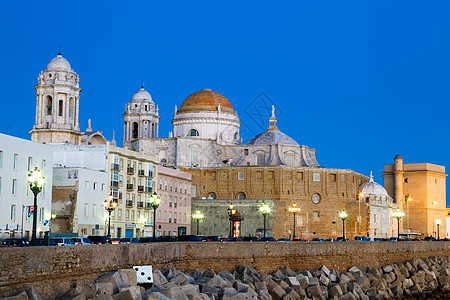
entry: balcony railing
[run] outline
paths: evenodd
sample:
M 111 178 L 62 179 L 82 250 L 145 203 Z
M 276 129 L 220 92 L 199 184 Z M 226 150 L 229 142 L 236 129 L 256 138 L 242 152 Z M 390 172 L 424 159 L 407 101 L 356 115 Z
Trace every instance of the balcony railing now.
M 153 171 L 148 171 L 148 177 L 153 177 Z
M 133 201 L 131 200 L 126 200 L 126 206 L 131 207 L 133 206 Z
M 145 170 L 138 170 L 138 175 L 140 176 L 144 176 L 145 174 Z
M 134 174 L 134 168 L 132 167 L 127 167 L 127 173 L 130 174 Z
M 138 185 L 138 192 L 144 192 L 144 186 L 140 185 Z
M 111 181 L 111 186 L 114 187 L 118 187 L 119 186 L 119 182 L 117 181 Z
M 127 190 L 133 190 L 133 184 L 129 184 L 128 182 L 127 186 Z
M 143 208 L 144 207 L 144 203 L 140 201 L 137 202 L 137 207 L 139 208 Z
M 119 171 L 119 164 L 113 163 L 111 163 L 111 170 L 118 171 Z

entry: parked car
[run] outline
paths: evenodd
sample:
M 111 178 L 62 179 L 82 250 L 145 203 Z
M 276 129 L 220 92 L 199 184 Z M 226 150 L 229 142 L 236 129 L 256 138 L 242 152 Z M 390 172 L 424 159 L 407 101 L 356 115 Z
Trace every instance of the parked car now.
M 46 246 L 46 243 L 44 238 L 36 238 L 36 246 Z M 56 244 L 54 244 L 54 243 L 50 238 L 49 240 L 49 245 L 47 246 L 56 246 Z
M 21 247 L 30 246 L 30 242 L 26 239 L 18 238 L 8 238 L 2 241 L 4 242 L 1 243 L 1 247 Z
M 225 238 L 221 240 L 224 242 L 238 242 L 243 241 L 243 239 L 239 237 L 233 237 L 229 238 Z
M 397 237 L 391 237 L 390 236 L 389 241 L 400 241 L 402 240 Z
M 287 238 L 280 238 L 276 241 L 279 242 L 291 242 L 291 240 Z
M 262 242 L 276 242 L 275 238 L 271 237 L 263 237 L 259 240 Z
M 75 237 L 71 239 L 75 242 L 76 245 L 90 245 L 94 244 L 88 239 L 90 238 L 82 237 Z
M 341 237 L 337 237 L 336 241 L 339 242 L 345 241 L 349 241 L 348 238 Z
M 323 242 L 326 240 L 322 238 L 314 238 L 310 241 L 315 242 Z
M 244 238 L 243 236 L 243 241 L 246 242 L 258 242 L 259 240 L 259 238 L 255 236 L 245 236 Z
M 140 238 L 139 239 L 139 243 L 148 243 L 153 241 L 153 238 L 151 237 L 142 237 Z
M 177 241 L 182 242 L 201 242 L 202 240 L 201 238 L 195 235 L 180 235 L 179 237 L 178 235 Z
M 216 242 L 221 241 L 221 238 L 218 236 L 207 236 L 203 238 L 202 241 L 207 242 Z
M 303 242 L 306 242 L 306 240 L 302 238 L 296 238 L 291 241 Z
M 96 236 L 92 235 L 87 238 L 94 244 L 105 244 L 110 243 L 107 237 L 108 236 Z
M 74 241 L 70 238 L 53 238 L 52 241 L 55 245 L 60 246 L 70 246 L 75 245 Z
M 139 243 L 139 239 L 137 238 L 122 238 L 121 240 L 120 238 L 119 244 L 126 244 L 135 243 Z
M 374 239 L 370 237 L 362 236 L 355 236 L 354 239 L 354 241 L 374 241 Z
M 175 237 L 165 236 L 159 236 L 161 237 L 157 237 L 154 241 L 155 242 L 176 242 L 176 238 Z
M 431 236 L 427 236 L 429 237 L 425 237 L 424 240 L 425 241 L 436 241 L 436 238 Z
M 336 239 L 330 238 L 329 239 L 325 239 L 326 242 L 336 242 Z

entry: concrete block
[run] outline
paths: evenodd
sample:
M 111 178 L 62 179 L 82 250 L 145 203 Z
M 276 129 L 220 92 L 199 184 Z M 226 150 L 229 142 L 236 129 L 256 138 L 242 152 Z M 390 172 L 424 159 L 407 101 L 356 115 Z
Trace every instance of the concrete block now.
M 281 270 L 277 270 L 275 271 L 271 274 L 274 278 L 276 278 L 282 280 L 284 280 L 286 276 L 285 276 Z
M 320 284 L 318 283 L 320 283 L 318 278 L 314 277 L 310 277 L 309 280 L 309 286 L 315 286 Z
M 330 282 L 330 280 L 325 274 L 321 274 L 319 278 L 320 284 L 321 282 L 324 286 L 328 286 Z
M 119 293 L 118 294 L 114 294 L 113 297 L 114 300 L 141 300 L 142 298 L 141 291 L 140 287 L 136 286 L 133 286 L 129 287 L 121 288 Z
M 94 296 L 90 299 L 93 300 L 114 300 L 113 296 L 109 294 L 99 294 Z
M 323 265 L 318 269 L 321 271 L 328 277 L 330 275 L 331 271 L 324 265 Z
M 285 276 L 286 277 L 290 276 L 293 277 L 297 275 L 296 273 L 291 270 L 288 266 L 283 266 L 280 270 Z
M 262 290 L 267 290 L 267 286 L 265 282 L 263 281 L 259 282 L 255 282 L 254 284 L 255 288 L 257 291 Z
M 343 293 L 341 287 L 339 285 L 335 285 L 330 288 L 329 289 L 329 296 L 333 297 L 335 296 L 339 297 L 343 295 Z
M 270 294 L 272 297 L 272 299 L 277 300 L 282 299 L 286 293 L 283 288 L 281 288 L 278 284 L 270 293 Z
M 40 295 L 36 290 L 34 286 L 30 286 L 26 288 L 25 287 L 25 292 L 27 293 L 29 300 L 43 300 L 43 299 Z
M 323 296 L 322 290 L 319 285 L 315 285 L 308 287 L 306 290 L 308 296 L 313 298 L 322 299 L 322 298 L 325 299 L 324 294 Z
M 172 287 L 165 289 L 159 291 L 159 292 L 164 295 L 171 299 L 188 300 L 187 296 L 184 294 L 181 288 L 182 287 L 174 286 L 176 287 Z
M 137 272 L 134 268 L 132 269 L 119 269 L 118 271 L 121 276 L 124 286 L 130 286 L 137 285 Z M 150 268 L 147 272 L 147 277 L 151 277 L 152 275 L 151 265 Z
M 215 275 L 215 276 L 205 283 L 204 286 L 211 286 L 219 288 L 222 288 L 227 286 L 227 284 L 223 278 L 219 276 Z
M 29 299 L 27 294 L 26 291 L 21 291 L 15 295 L 14 295 L 7 297 L 1 299 L 10 300 L 27 300 Z
M 96 294 L 107 294 L 111 295 L 114 294 L 114 287 L 112 283 L 110 282 L 97 282 L 99 283 L 95 283 L 96 290 Z
M 199 285 L 191 284 L 188 284 L 181 286 L 181 288 L 184 294 L 189 295 L 189 294 L 193 295 L 201 293 L 200 292 L 200 290 Z
M 94 296 L 97 292 L 97 287 L 95 283 L 91 283 L 84 281 L 78 281 L 76 282 L 75 291 L 78 293 L 83 293 L 86 297 L 90 298 Z
M 153 284 L 161 285 L 162 286 L 168 282 L 168 280 L 163 274 L 160 270 L 153 270 Z
M 159 292 L 155 292 L 151 294 L 150 294 L 147 299 L 148 300 L 171 300 L 170 298 Z

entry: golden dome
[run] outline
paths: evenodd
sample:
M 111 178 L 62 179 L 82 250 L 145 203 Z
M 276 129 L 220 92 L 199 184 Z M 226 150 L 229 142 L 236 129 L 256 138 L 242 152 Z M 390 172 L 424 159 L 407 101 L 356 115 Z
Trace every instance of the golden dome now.
M 183 102 L 177 112 L 185 112 L 208 111 L 218 111 L 218 106 L 220 103 L 220 111 L 228 113 L 235 113 L 234 109 L 230 101 L 222 95 L 210 89 L 201 89 L 203 90 L 194 93 L 188 96 Z

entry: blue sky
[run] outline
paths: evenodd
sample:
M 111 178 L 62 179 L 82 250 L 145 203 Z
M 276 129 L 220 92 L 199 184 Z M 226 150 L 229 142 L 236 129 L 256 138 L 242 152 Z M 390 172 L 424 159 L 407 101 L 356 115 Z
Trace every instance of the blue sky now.
M 269 120 L 251 118 L 258 103 L 273 103 L 277 106 L 278 128 L 301 143 L 317 150 L 316 156 L 321 166 L 356 170 L 367 175 L 373 170 L 376 182 L 382 183 L 383 164 L 392 163 L 396 154 L 402 154 L 405 163 L 427 162 L 449 166 L 450 159 L 447 153 L 450 146 L 448 116 L 450 93 L 450 1 L 297 1 L 277 3 L 270 1 L 197 1 L 193 2 L 145 1 L 0 1 L 0 85 L 3 108 L 0 112 L 0 132 L 28 139 L 35 119 L 35 89 L 38 74 L 58 52 L 58 45 L 62 44 L 62 53 L 81 77 L 80 126 L 84 130 L 90 117 L 94 129 L 101 130 L 110 140 L 114 129 L 119 145 L 122 139 L 124 106 L 143 81 L 160 109 L 160 137 L 166 137 L 171 129 L 171 120 L 175 105 L 179 105 L 190 94 L 203 88 L 211 88 L 227 97 L 233 104 L 243 123 L 242 135 L 246 141 L 267 127 Z

